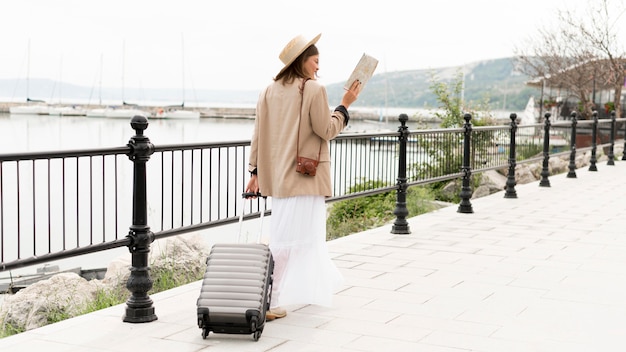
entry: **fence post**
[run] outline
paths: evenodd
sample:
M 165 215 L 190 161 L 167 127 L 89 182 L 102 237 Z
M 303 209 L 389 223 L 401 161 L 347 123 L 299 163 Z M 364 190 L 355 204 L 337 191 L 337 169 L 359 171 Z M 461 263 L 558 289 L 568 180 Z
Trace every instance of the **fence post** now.
M 399 134 L 399 159 L 397 185 L 397 196 L 396 207 L 393 212 L 396 217 L 391 232 L 393 234 L 410 234 L 409 224 L 406 218 L 408 215 L 408 210 L 406 204 L 406 196 L 408 185 L 406 175 L 406 158 L 407 148 L 408 128 L 406 125 L 408 118 L 408 114 L 399 114 L 399 120 L 401 124 L 398 130 Z
M 576 138 L 577 130 L 576 132 L 577 120 L 577 114 L 574 110 L 571 114 L 572 121 L 571 134 L 570 156 L 569 163 L 568 168 L 569 166 L 569 171 L 566 177 L 569 178 L 576 178 L 577 176 L 575 171 L 576 169 L 575 161 L 576 155 Z
M 597 111 L 593 111 L 592 116 L 593 120 L 592 129 L 592 148 L 591 152 L 590 165 L 588 171 L 596 171 L 598 170 L 596 165 L 597 161 L 596 155 L 597 145 L 596 139 L 597 137 L 598 118 L 598 114 Z
M 622 159 L 620 160 L 625 161 L 626 161 L 626 123 L 624 123 L 624 143 Z
M 550 130 L 551 124 L 550 119 L 552 113 L 546 112 L 544 116 L 545 118 L 544 124 L 543 159 L 541 175 L 541 180 L 539 184 L 540 187 L 550 187 L 549 174 L 549 169 L 550 147 Z
M 136 133 L 130 140 L 128 144 L 131 150 L 128 155 L 129 159 L 134 163 L 133 182 L 132 226 L 127 237 L 131 240 L 129 247 L 132 257 L 131 273 L 125 287 L 132 293 L 126 303 L 127 305 L 123 321 L 131 323 L 142 323 L 157 320 L 151 298 L 146 293 L 152 288 L 153 282 L 149 275 L 148 258 L 151 243 L 155 239 L 147 223 L 147 198 L 146 175 L 146 163 L 154 151 L 154 147 L 143 133 L 148 126 L 148 121 L 146 117 L 138 115 L 132 118 L 130 123 Z
M 464 128 L 464 146 L 462 172 L 463 173 L 462 180 L 462 186 L 460 194 L 461 201 L 459 206 L 457 212 L 462 213 L 473 213 L 473 209 L 470 200 L 472 193 L 470 185 L 471 177 L 471 164 L 470 166 L 471 140 L 472 126 L 470 122 L 471 118 L 471 114 L 467 113 L 463 116 L 465 121 Z
M 614 160 L 614 152 L 616 121 L 616 114 L 615 110 L 611 110 L 611 123 L 610 142 L 607 165 L 615 165 Z
M 517 198 L 515 187 L 516 183 L 515 177 L 516 159 L 516 134 L 517 126 L 516 122 L 517 116 L 514 112 L 510 116 L 511 121 L 510 136 L 510 140 L 509 167 L 506 184 L 506 190 L 504 198 Z

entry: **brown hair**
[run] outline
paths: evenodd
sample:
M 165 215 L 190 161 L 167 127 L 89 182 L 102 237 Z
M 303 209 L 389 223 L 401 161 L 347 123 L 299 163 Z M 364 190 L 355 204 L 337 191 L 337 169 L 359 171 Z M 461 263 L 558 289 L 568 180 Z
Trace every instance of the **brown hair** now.
M 283 71 L 277 75 L 274 79 L 274 81 L 282 81 L 282 84 L 291 83 L 297 78 L 305 78 L 306 75 L 303 69 L 303 64 L 309 57 L 314 56 L 320 53 L 315 45 L 311 45 L 301 54 Z

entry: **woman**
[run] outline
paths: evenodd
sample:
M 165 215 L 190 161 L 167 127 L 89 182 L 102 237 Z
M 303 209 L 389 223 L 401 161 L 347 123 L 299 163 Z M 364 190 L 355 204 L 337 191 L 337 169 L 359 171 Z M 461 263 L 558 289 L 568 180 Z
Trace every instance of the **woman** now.
M 326 245 L 326 216 L 325 197 L 331 196 L 330 157 L 328 141 L 337 136 L 348 123 L 349 117 L 347 109 L 356 100 L 360 90 L 360 84 L 357 80 L 345 93 L 339 106 L 331 114 L 325 87 L 315 80 L 319 66 L 319 53 L 315 45 L 321 34 L 310 40 L 298 35 L 288 43 L 279 56 L 284 65 L 271 84 L 261 93 L 257 104 L 255 126 L 251 144 L 249 167 L 251 175 L 246 190 L 272 197 L 272 212 L 269 245 L 275 261 L 271 306 L 266 315 L 268 320 L 285 317 L 287 312 L 281 306 L 296 304 L 311 304 L 330 306 L 333 293 L 341 285 L 342 277 L 330 258 Z M 319 160 L 315 177 L 296 172 L 296 155 Z

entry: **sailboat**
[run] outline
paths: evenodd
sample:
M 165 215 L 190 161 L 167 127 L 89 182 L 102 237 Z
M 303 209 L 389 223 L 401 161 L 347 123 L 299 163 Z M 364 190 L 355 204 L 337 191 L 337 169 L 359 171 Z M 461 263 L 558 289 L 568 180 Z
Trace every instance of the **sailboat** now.
M 41 100 L 35 100 L 27 98 L 27 105 L 23 105 L 11 106 L 9 109 L 10 114 L 19 114 L 40 115 L 49 115 L 49 109 L 47 105 Z
M 536 122 L 536 118 L 535 111 L 536 111 L 534 98 L 535 97 L 531 96 L 528 101 L 524 111 L 522 115 L 521 113 L 520 120 L 520 124 L 528 125 L 537 123 Z
M 131 118 L 137 115 L 150 116 L 146 111 L 142 110 L 135 104 L 129 104 L 124 101 L 121 107 L 115 106 L 108 106 L 104 108 L 97 108 L 87 111 L 86 116 L 89 117 L 120 118 Z
M 199 118 L 201 114 L 197 111 L 188 110 L 184 110 L 184 103 L 177 106 L 167 106 L 163 108 L 159 108 L 151 117 L 156 118 L 179 119 Z M 177 108 L 180 107 L 180 109 Z
M 139 109 L 138 105 L 126 103 L 124 100 L 124 90 L 125 84 L 124 80 L 125 72 L 125 44 L 124 42 L 123 49 L 122 81 L 122 107 L 114 106 L 109 106 L 105 108 L 101 108 L 93 109 L 87 112 L 86 116 L 89 117 L 121 118 L 131 118 L 137 115 L 149 116 L 149 113 L 140 109 Z
M 63 61 L 61 56 L 60 73 L 58 82 L 59 90 L 59 100 L 57 104 L 50 105 L 48 111 L 49 115 L 54 116 L 86 116 L 86 110 L 82 107 L 75 104 L 63 104 L 62 101 L 63 96 L 62 94 L 63 84 L 62 73 Z M 54 88 L 52 97 L 51 95 L 51 101 L 54 96 Z
M 27 63 L 26 86 L 26 98 L 27 105 L 23 105 L 11 106 L 9 109 L 10 114 L 19 114 L 42 115 L 47 115 L 49 112 L 47 104 L 41 100 L 36 100 L 30 99 L 29 87 L 30 77 L 30 38 L 28 42 L 27 53 Z
M 192 119 L 200 117 L 200 112 L 191 110 L 184 110 L 185 98 L 185 67 L 184 50 L 185 52 L 184 43 L 184 38 L 181 39 L 182 45 L 182 87 L 183 101 L 181 105 L 170 106 L 166 106 L 158 109 L 151 117 L 153 118 L 174 119 Z
M 87 112 L 85 109 L 76 105 L 73 105 L 69 106 L 56 106 L 50 107 L 48 111 L 49 115 L 64 116 L 85 116 Z
M 103 54 L 101 53 L 100 57 L 98 85 L 98 105 L 102 107 L 102 84 L 103 58 Z M 95 108 L 87 111 L 86 114 L 87 117 L 105 117 L 105 113 L 106 109 L 104 108 Z M 91 92 L 89 102 L 91 104 Z M 93 86 L 92 91 L 93 93 Z
M 122 107 L 110 107 L 106 108 L 104 113 L 106 118 L 131 118 L 137 115 L 148 116 L 148 113 L 138 108 L 138 106 L 134 104 L 129 104 L 124 101 Z

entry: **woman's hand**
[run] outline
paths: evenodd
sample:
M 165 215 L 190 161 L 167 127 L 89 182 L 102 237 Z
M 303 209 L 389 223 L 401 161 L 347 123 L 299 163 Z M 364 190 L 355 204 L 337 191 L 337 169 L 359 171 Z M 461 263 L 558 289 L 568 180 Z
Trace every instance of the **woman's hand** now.
M 355 80 L 347 91 L 345 92 L 343 97 L 341 103 L 346 109 L 355 101 L 356 101 L 361 89 L 361 83 L 359 80 Z
M 256 174 L 252 174 L 254 175 L 251 175 L 250 180 L 249 180 L 245 191 L 248 192 L 255 193 L 255 194 L 259 192 L 258 177 Z

